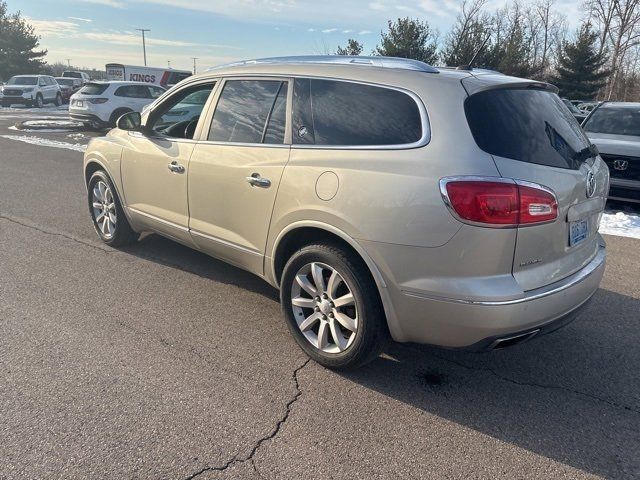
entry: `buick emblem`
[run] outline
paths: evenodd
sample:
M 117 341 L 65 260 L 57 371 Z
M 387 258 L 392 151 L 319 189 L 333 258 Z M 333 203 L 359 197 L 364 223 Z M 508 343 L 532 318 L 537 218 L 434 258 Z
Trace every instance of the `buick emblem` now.
M 586 194 L 587 198 L 591 198 L 595 193 L 596 189 L 596 179 L 594 173 L 590 170 L 587 175 L 586 184 Z
M 620 171 L 624 171 L 628 169 L 629 163 L 627 160 L 621 159 L 617 159 L 613 162 L 613 166 L 615 170 Z

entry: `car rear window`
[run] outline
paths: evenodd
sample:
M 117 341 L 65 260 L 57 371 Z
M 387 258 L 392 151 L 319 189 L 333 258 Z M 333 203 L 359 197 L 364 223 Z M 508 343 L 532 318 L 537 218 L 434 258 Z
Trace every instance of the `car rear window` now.
M 87 83 L 79 92 L 80 94 L 89 95 L 100 95 L 106 91 L 109 85 L 110 84 Z
M 636 107 L 611 107 L 607 106 L 596 109 L 584 125 L 584 130 L 588 132 L 606 134 L 640 136 L 640 106 Z
M 393 89 L 350 82 L 302 78 L 295 80 L 293 116 L 293 142 L 297 144 L 308 144 L 332 146 L 361 146 L 404 145 L 414 143 L 422 138 L 422 125 L 420 112 L 416 101 L 405 93 Z
M 480 148 L 490 154 L 525 162 L 564 168 L 578 169 L 580 165 L 586 158 L 585 151 L 589 146 L 589 142 L 579 125 L 568 109 L 556 94 L 548 91 L 520 88 L 505 88 L 476 93 L 465 100 L 465 112 L 473 137 Z

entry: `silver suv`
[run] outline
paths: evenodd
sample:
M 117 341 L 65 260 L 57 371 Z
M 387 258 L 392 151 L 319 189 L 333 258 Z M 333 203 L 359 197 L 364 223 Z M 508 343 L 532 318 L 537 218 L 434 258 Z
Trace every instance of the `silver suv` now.
M 312 358 L 331 369 L 358 366 L 377 356 L 389 335 L 393 340 L 478 350 L 498 348 L 517 343 L 567 324 L 597 290 L 605 268 L 605 245 L 597 232 L 610 181 L 607 168 L 551 85 L 497 74 L 433 68 L 421 62 L 383 57 L 293 57 L 249 61 L 220 67 L 185 80 L 155 101 L 143 114 L 132 112 L 120 117 L 117 128 L 90 143 L 84 161 L 89 210 L 98 235 L 109 245 L 120 246 L 135 240 L 140 232 L 153 231 L 255 273 L 280 290 L 283 315 L 297 343 Z
M 57 106 L 61 106 L 63 102 L 63 96 L 59 85 L 54 78 L 48 75 L 18 75 L 10 78 L 6 85 L 0 87 L 0 104 L 5 107 L 9 107 L 13 104 L 20 104 L 42 108 L 45 103 L 53 103 Z

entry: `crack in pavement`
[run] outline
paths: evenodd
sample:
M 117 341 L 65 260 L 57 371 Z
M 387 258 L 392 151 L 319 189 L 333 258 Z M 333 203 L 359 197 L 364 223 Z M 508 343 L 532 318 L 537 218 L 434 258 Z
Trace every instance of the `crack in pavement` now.
M 613 401 L 582 391 L 558 385 L 544 384 L 520 381 L 506 376 L 502 375 L 490 367 L 474 367 L 458 361 L 442 357 L 434 353 L 430 352 L 432 356 L 446 362 L 448 362 L 469 370 L 485 372 L 489 373 L 501 380 L 521 386 L 525 386 L 546 389 L 552 389 L 564 391 L 576 395 L 585 397 L 608 405 L 617 408 L 626 410 L 635 413 L 640 414 L 640 410 L 630 406 Z
M 282 418 L 278 420 L 275 426 L 270 433 L 258 440 L 247 455 L 240 459 L 240 452 L 236 453 L 228 462 L 220 466 L 207 466 L 192 474 L 187 476 L 185 480 L 191 480 L 206 472 L 224 471 L 233 465 L 240 463 L 251 462 L 255 471 L 260 475 L 255 465 L 254 457 L 257 452 L 264 443 L 275 438 L 289 418 L 293 404 L 296 403 L 302 394 L 298 377 L 299 372 L 310 363 L 311 359 L 309 357 L 303 364 L 295 369 L 292 375 L 295 387 L 295 394 L 287 403 L 285 407 L 285 412 Z
M 81 239 L 77 237 L 58 231 L 47 229 L 25 219 L 4 214 L 0 214 L 0 220 L 4 220 L 39 232 L 48 235 L 61 237 L 102 252 L 106 254 L 115 253 L 120 253 L 116 250 L 104 248 L 100 246 Z

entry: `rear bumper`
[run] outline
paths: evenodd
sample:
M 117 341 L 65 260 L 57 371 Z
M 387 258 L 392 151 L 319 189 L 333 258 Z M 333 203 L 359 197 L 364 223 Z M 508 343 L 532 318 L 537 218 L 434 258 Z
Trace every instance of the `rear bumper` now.
M 84 123 L 88 123 L 102 125 L 106 125 L 107 123 L 95 115 L 86 113 L 82 113 L 74 112 L 70 110 L 69 113 L 69 117 L 74 120 Z
M 434 298 L 414 292 L 397 292 L 391 294 L 398 323 L 397 328 L 392 330 L 395 339 L 399 341 L 431 344 L 448 348 L 480 350 L 492 347 L 496 340 L 529 333 L 541 334 L 559 327 L 574 319 L 580 309 L 598 289 L 605 270 L 605 247 L 602 243 L 593 259 L 582 269 L 570 276 L 548 286 L 525 292 L 520 298 L 503 300 L 469 300 Z

